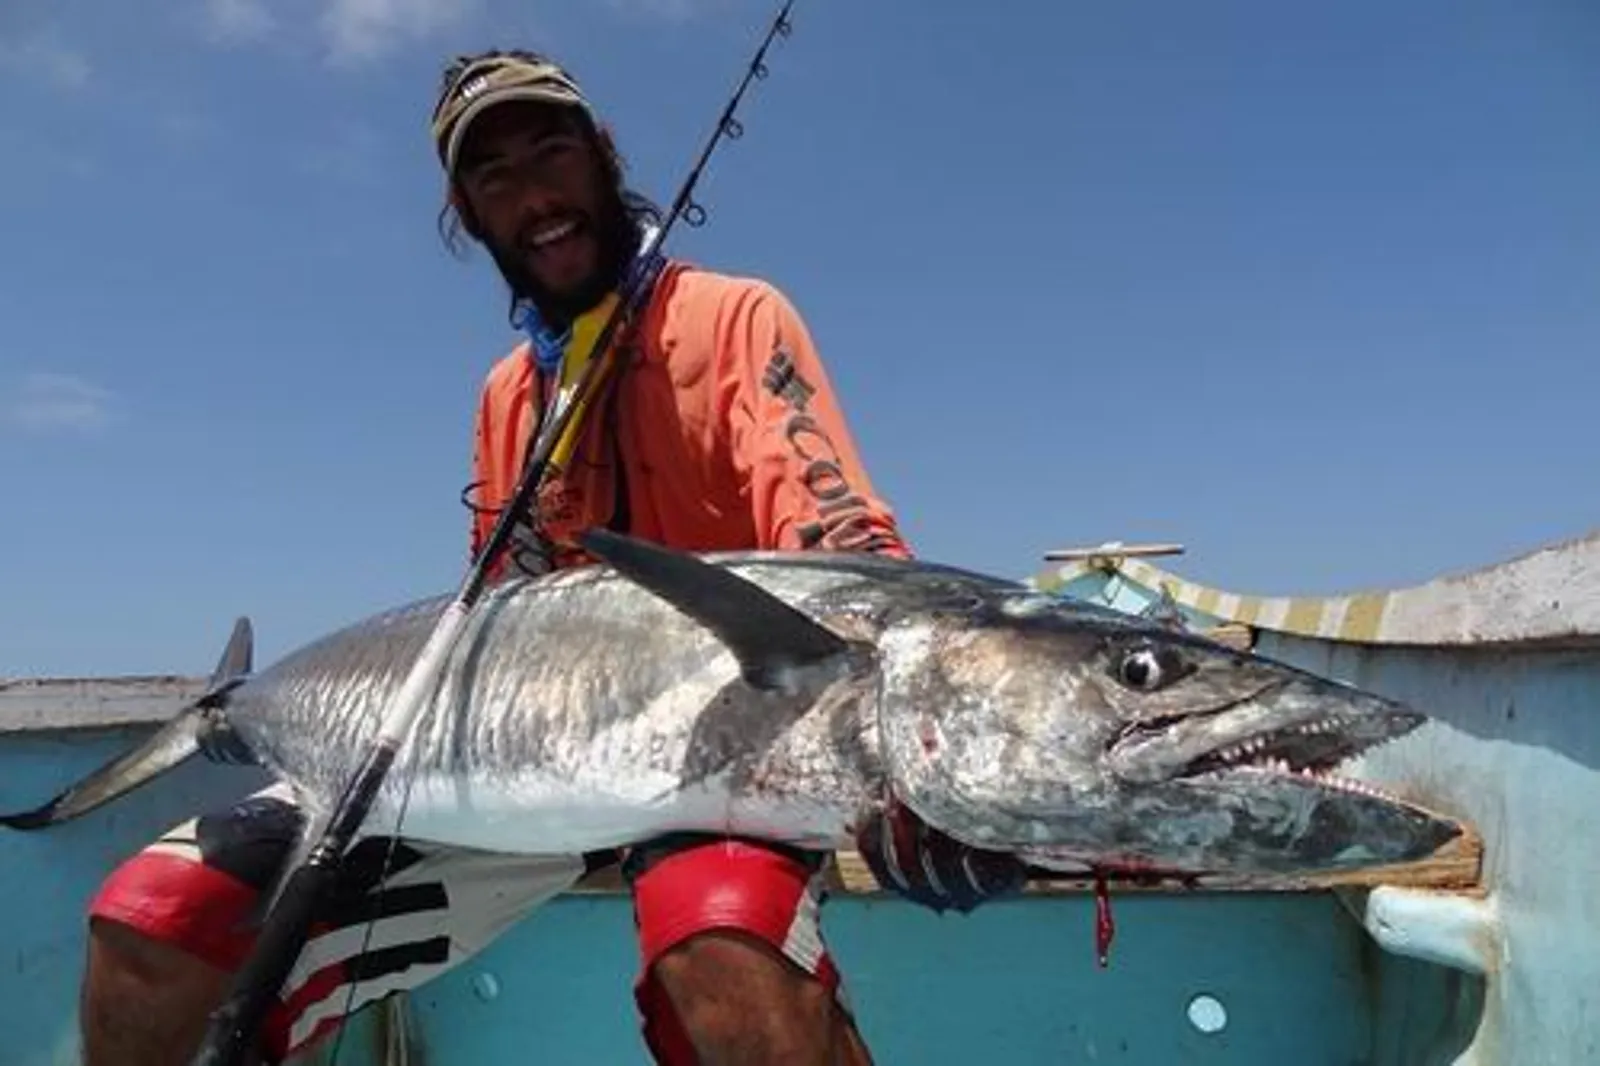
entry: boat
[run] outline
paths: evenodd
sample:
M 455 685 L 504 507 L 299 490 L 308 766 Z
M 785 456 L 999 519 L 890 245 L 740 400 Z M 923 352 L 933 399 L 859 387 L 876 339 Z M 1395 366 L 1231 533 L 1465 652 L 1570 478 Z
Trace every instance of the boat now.
M 1600 532 L 1486 567 L 1403 588 L 1324 597 L 1259 597 L 1199 585 L 1153 562 L 1180 546 L 1101 545 L 1052 553 L 1027 580 L 1042 591 L 1147 615 L 1413 703 L 1438 721 L 1361 761 L 1355 774 L 1460 819 L 1472 832 L 1422 862 L 1317 881 L 1116 885 L 1111 892 L 1117 933 L 1104 967 L 1095 953 L 1096 900 L 1090 883 L 1041 880 L 1021 896 L 966 915 L 936 915 L 883 894 L 854 855 L 840 855 L 824 922 L 862 1028 L 881 1066 L 964 1062 L 1342 1066 L 1574 1066 L 1600 1060 L 1600 908 L 1593 903 L 1600 848 Z M 629 995 L 637 961 L 629 902 L 613 876 L 600 874 L 534 912 L 480 954 L 407 995 L 391 997 L 350 1019 L 338 1044 L 328 1040 L 295 1061 L 353 1066 L 648 1063 Z M 76 1008 L 88 898 L 113 865 L 173 822 L 260 785 L 253 772 L 196 761 L 101 811 L 43 834 L 0 833 L 0 903 L 6 956 L 0 974 L 0 1062 L 8 1066 L 67 1066 L 78 1063 Z M 205 684 L 204 677 L 17 678 L 0 682 L 0 807 L 15 808 L 53 791 L 144 736 Z

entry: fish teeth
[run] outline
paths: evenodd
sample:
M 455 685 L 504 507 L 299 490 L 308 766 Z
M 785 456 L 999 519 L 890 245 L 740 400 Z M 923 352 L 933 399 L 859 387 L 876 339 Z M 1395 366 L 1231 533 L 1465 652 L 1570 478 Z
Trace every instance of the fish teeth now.
M 1338 717 L 1303 723 L 1293 727 L 1290 731 L 1296 734 L 1305 736 L 1329 734 L 1335 732 L 1344 726 L 1349 719 Z
M 1314 780 L 1325 786 L 1347 792 L 1385 801 L 1402 802 L 1398 797 L 1381 788 L 1359 780 L 1336 777 L 1326 773 L 1319 773 L 1309 770 L 1301 770 L 1301 776 Z

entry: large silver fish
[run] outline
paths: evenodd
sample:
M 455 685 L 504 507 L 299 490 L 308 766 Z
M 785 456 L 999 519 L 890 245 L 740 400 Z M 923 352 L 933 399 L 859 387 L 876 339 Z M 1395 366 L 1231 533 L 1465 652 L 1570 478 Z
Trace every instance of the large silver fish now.
M 1315 872 L 1417 859 L 1434 851 L 1460 828 L 1418 807 L 1327 775 L 1347 758 L 1418 727 L 1422 715 L 1379 697 L 1143 620 L 1038 593 L 1018 583 L 922 562 L 819 552 L 691 555 L 597 532 L 585 544 L 604 564 L 496 586 L 481 599 L 363 830 L 517 853 L 578 853 L 621 846 L 672 830 L 728 832 L 826 849 L 851 848 L 858 817 L 889 787 L 931 824 L 967 844 L 1014 853 L 1037 865 L 1226 874 Z M 37 809 L 3 819 L 12 828 L 38 828 L 84 814 L 197 752 L 246 754 L 291 784 L 315 819 L 330 812 L 447 600 L 440 598 L 382 614 L 325 637 L 250 675 L 249 626 L 238 627 L 208 693 L 145 743 Z

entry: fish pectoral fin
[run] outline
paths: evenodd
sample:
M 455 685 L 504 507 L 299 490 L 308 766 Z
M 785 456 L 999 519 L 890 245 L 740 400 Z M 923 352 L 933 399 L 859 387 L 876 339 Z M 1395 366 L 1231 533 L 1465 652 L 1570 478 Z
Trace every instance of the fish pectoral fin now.
M 728 570 L 686 552 L 670 549 L 603 529 L 592 528 L 577 535 L 579 546 L 711 631 L 735 655 L 749 684 L 764 688 L 776 687 L 784 670 L 822 661 L 848 652 L 848 641 L 773 595 Z

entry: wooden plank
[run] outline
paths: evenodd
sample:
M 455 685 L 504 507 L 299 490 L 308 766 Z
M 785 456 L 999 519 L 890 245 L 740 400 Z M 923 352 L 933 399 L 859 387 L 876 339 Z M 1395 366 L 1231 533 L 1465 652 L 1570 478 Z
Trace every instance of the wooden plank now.
M 1471 830 L 1425 859 L 1401 865 L 1372 867 L 1303 878 L 1246 877 L 1242 878 L 1161 878 L 1144 875 L 1110 875 L 1107 882 L 1118 892 L 1305 892 L 1384 885 L 1483 894 L 1481 875 L 1483 844 L 1476 832 Z M 829 892 L 838 895 L 880 895 L 884 893 L 858 854 L 850 850 L 837 853 L 829 877 Z M 1033 879 L 1024 890 L 1028 895 L 1073 895 L 1093 892 L 1095 883 L 1089 874 L 1064 873 Z M 627 891 L 616 865 L 589 875 L 570 891 L 575 894 L 615 894 Z
M 1317 891 L 1339 887 L 1367 887 L 1385 885 L 1475 892 L 1480 886 L 1482 843 L 1476 833 L 1469 832 L 1423 860 L 1401 865 L 1365 868 L 1303 878 L 1275 877 L 1226 877 L 1185 879 L 1144 875 L 1109 875 L 1107 879 L 1118 891 L 1293 892 Z M 837 855 L 838 891 L 845 894 L 876 894 L 882 891 L 859 856 L 851 852 Z M 1088 873 L 1062 873 L 1036 879 L 1027 886 L 1027 893 L 1054 895 L 1093 892 L 1095 879 Z

